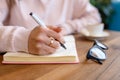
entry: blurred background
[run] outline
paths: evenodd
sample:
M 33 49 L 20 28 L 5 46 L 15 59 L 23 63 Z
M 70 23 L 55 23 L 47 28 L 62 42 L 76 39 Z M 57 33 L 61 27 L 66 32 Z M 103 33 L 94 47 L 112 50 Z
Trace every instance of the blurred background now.
M 105 29 L 113 30 L 118 31 L 120 31 L 120 0 L 90 0 L 91 4 L 92 4 L 97 8 L 98 8 L 99 11 L 101 15 L 102 19 L 102 21 L 105 25 Z

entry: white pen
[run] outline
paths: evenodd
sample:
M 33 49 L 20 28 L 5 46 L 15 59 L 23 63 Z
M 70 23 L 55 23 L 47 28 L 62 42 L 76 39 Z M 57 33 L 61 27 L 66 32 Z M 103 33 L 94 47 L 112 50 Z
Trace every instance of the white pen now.
M 35 14 L 34 14 L 31 12 L 30 14 L 35 21 L 42 27 L 47 28 L 47 27 L 41 19 Z M 60 42 L 59 42 L 61 46 L 65 49 L 66 49 L 65 45 Z

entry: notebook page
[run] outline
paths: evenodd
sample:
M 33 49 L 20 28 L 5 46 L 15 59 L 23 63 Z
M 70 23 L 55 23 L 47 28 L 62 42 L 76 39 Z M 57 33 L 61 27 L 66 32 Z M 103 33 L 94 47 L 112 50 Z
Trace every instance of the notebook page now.
M 65 45 L 67 49 L 65 49 L 61 47 L 53 54 L 47 56 L 69 56 L 73 55 L 74 56 L 76 52 L 76 48 L 75 41 L 74 37 L 71 35 L 69 36 L 64 37 L 66 43 L 65 44 Z

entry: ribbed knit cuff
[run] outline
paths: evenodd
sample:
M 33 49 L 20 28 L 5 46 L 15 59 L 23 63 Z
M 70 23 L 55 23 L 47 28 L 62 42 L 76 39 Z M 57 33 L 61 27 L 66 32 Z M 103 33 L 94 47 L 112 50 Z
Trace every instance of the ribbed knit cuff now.
M 28 52 L 28 40 L 30 33 L 32 30 L 29 30 L 24 28 L 20 28 L 16 30 L 15 33 L 13 40 L 14 50 L 15 51 L 21 51 Z

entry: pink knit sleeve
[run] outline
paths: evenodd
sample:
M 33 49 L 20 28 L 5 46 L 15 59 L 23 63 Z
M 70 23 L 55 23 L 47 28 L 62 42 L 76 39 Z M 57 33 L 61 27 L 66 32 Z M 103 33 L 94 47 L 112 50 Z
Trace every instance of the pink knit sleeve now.
M 81 32 L 81 30 L 85 28 L 87 25 L 99 23 L 101 22 L 101 18 L 99 13 L 97 9 L 90 4 L 88 0 L 76 0 L 76 1 L 73 12 L 73 16 L 72 20 L 69 20 L 64 23 L 65 24 L 60 24 L 60 27 L 61 25 L 64 29 L 65 27 L 66 33 L 66 34 L 70 34 L 76 32 Z
M 0 26 L 0 52 L 13 51 L 23 51 L 28 52 L 28 41 L 29 35 L 31 31 L 32 30 L 25 29 L 24 27 L 10 26 L 2 26 L 4 27 Z
M 13 51 L 23 51 L 28 52 L 28 41 L 29 35 L 31 31 L 32 30 L 29 30 L 21 26 L 6 26 L 4 25 L 4 21 L 5 21 L 7 17 L 9 12 L 9 8 L 7 2 L 7 0 L 2 0 L 0 3 L 0 52 Z

